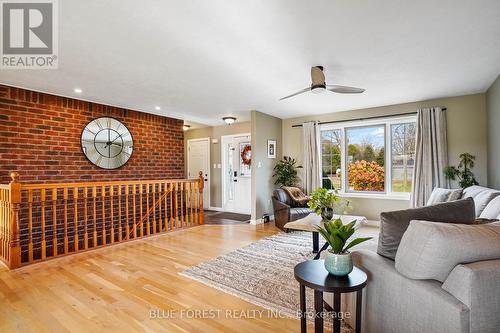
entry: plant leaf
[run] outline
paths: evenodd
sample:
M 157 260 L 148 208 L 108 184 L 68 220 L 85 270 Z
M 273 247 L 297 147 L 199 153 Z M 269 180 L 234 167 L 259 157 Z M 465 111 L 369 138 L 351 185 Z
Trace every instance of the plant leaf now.
M 357 238 L 352 241 L 344 248 L 342 252 L 344 252 L 353 247 L 359 244 L 368 240 L 372 239 L 374 237 L 366 237 L 364 238 Z

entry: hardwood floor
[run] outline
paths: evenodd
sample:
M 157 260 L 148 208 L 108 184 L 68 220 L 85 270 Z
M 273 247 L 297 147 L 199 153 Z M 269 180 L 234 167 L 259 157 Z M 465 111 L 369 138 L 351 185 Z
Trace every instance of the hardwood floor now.
M 250 310 L 263 309 L 240 299 L 176 274 L 200 262 L 251 243 L 263 237 L 277 233 L 278 229 L 269 224 L 256 226 L 245 224 L 241 225 L 205 225 L 128 243 L 40 263 L 12 271 L 0 267 L 0 332 L 102 332 L 106 331 L 139 332 L 298 332 L 299 321 L 286 318 L 259 318 L 237 319 L 222 315 L 220 319 L 178 318 L 182 313 L 186 317 L 192 317 L 195 310 L 221 310 L 223 314 L 228 310 Z M 160 310 L 156 314 L 165 317 L 158 319 L 150 318 L 150 310 Z M 171 314 L 177 318 L 164 318 Z

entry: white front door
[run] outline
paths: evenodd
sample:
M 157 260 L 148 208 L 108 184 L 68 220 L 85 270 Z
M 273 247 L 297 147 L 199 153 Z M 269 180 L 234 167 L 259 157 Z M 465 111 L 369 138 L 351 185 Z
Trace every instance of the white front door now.
M 245 214 L 251 214 L 251 165 L 247 164 L 249 160 L 241 155 L 246 153 L 247 157 L 251 158 L 251 144 L 250 135 L 244 134 L 243 135 L 227 136 L 222 138 L 223 176 L 223 210 L 233 212 Z
M 187 177 L 190 179 L 194 179 L 199 177 L 199 172 L 202 171 L 204 178 L 205 183 L 204 187 L 203 198 L 204 204 L 204 208 L 210 207 L 210 151 L 209 153 L 210 145 L 210 138 L 205 138 L 203 139 L 198 139 L 188 140 L 188 173 Z

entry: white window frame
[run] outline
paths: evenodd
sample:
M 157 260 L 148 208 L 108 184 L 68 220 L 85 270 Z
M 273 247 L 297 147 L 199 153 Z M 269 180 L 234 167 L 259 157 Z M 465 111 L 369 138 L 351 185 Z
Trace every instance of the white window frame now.
M 390 117 L 382 119 L 359 120 L 346 122 L 320 125 L 320 131 L 331 130 L 340 130 L 341 134 L 341 163 L 342 189 L 338 192 L 342 197 L 361 198 L 386 199 L 399 200 L 410 200 L 410 193 L 398 192 L 392 192 L 392 136 L 391 125 L 396 124 L 409 123 L 417 121 L 416 115 L 406 116 Z M 385 153 L 385 164 L 384 162 L 385 175 L 384 192 L 376 192 L 348 191 L 348 180 L 346 160 L 347 150 L 346 129 L 351 128 L 373 126 L 381 126 L 382 124 L 385 128 L 385 145 L 384 149 Z M 322 155 L 319 162 L 322 164 Z M 321 164 L 321 170 L 323 170 Z

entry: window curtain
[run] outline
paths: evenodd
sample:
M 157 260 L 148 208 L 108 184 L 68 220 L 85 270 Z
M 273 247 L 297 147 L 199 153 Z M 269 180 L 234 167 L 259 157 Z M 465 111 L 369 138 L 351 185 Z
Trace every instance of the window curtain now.
M 304 154 L 303 168 L 304 172 L 303 183 L 305 193 L 311 193 L 315 188 L 321 187 L 321 183 L 320 160 L 321 156 L 320 152 L 319 125 L 317 122 L 307 122 L 302 124 L 303 132 Z
M 425 205 L 432 191 L 436 187 L 448 188 L 448 182 L 445 178 L 444 173 L 444 168 L 448 165 L 446 112 L 439 107 L 427 108 L 419 109 L 417 113 L 416 153 L 415 160 L 415 168 L 413 176 L 413 189 L 411 199 L 412 207 L 420 207 Z

